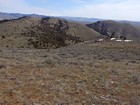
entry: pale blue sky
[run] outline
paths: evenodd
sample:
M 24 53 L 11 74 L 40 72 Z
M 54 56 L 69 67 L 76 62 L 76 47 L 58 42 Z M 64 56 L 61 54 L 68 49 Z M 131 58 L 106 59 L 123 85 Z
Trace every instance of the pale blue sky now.
M 30 14 L 34 13 L 37 14 L 53 16 L 69 16 L 82 17 L 97 18 L 110 19 L 129 20 L 140 21 L 140 12 L 139 14 L 140 6 L 140 0 L 0 0 L 0 12 L 20 13 L 25 13 Z

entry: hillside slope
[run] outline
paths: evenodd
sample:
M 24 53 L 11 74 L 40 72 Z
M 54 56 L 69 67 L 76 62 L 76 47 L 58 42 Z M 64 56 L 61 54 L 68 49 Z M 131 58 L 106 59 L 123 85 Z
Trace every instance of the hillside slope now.
M 73 44 L 84 41 L 85 40 L 93 40 L 100 35 L 100 34 L 85 26 L 77 23 L 72 22 L 68 22 L 64 20 L 56 18 L 52 18 L 48 17 L 46 18 L 28 17 L 22 17 L 22 18 L 11 20 L 6 20 L 0 21 L 0 46 L 3 47 L 13 47 L 36 48 L 56 48 Z
M 88 42 L 84 42 L 77 44 L 68 46 L 61 48 L 48 50 L 44 49 L 28 49 L 6 48 L 1 48 L 0 51 L 0 102 L 1 105 L 124 105 L 139 105 L 140 101 L 140 93 L 139 89 L 140 85 L 140 43 L 133 42 L 129 43 L 121 42 L 123 43 L 111 42 L 96 43 Z
M 113 34 L 116 38 L 125 37 L 128 39 L 140 39 L 140 28 L 127 23 L 121 23 L 113 21 L 109 21 L 111 20 L 107 21 L 99 21 L 95 23 L 91 24 L 87 24 L 87 26 L 93 29 L 102 34 L 107 36 L 111 36 Z
M 60 29 L 58 30 L 63 30 L 67 33 L 66 34 L 79 37 L 85 40 L 93 40 L 99 36 L 100 34 L 97 32 L 89 28 L 84 25 L 82 25 L 76 22 L 69 22 L 65 20 L 56 18 L 51 18 L 47 19 L 46 17 L 45 21 L 49 24 L 51 24 L 52 28 L 53 27 L 57 25 Z

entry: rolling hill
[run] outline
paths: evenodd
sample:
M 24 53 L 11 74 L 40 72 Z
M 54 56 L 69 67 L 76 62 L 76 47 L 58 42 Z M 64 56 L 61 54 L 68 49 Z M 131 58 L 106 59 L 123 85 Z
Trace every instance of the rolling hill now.
M 89 28 L 83 25 L 73 22 L 69 22 L 65 20 L 56 18 L 47 17 L 47 18 L 30 17 L 26 16 L 28 17 L 23 17 L 16 19 L 10 20 L 6 20 L 0 21 L 0 41 L 0 46 L 5 47 L 15 47 L 34 48 L 56 48 L 69 45 L 72 44 L 78 43 L 87 40 L 93 40 L 99 36 L 100 34 Z
M 109 20 L 107 21 L 99 21 L 95 23 L 89 24 L 87 24 L 87 26 L 102 34 L 103 35 L 107 36 L 111 36 L 113 33 L 114 37 L 118 38 L 122 37 L 126 37 L 128 39 L 140 39 L 140 28 L 136 26 L 132 25 L 128 23 L 121 23 L 114 21 Z
M 122 36 L 132 39 L 140 39 L 139 33 L 139 28 L 134 26 L 127 23 L 121 23 L 113 21 L 99 21 L 95 23 L 89 24 L 87 26 L 77 22 L 65 19 L 58 17 L 42 17 L 34 15 L 35 16 L 26 16 L 18 18 L 7 20 L 1 20 L 0 23 L 0 105 L 140 105 L 140 45 L 140 41 L 125 42 L 125 41 L 120 42 L 107 40 L 107 41 L 98 42 L 97 38 L 113 36 L 118 38 Z

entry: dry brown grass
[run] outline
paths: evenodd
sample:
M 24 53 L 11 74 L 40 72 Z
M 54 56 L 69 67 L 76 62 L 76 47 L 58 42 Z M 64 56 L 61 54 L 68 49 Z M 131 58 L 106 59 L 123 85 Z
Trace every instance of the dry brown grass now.
M 50 51 L 43 49 L 19 49 L 15 48 L 11 49 L 7 48 L 1 48 L 0 55 L 0 61 L 1 65 L 5 64 L 5 67 L 0 68 L 0 104 L 3 105 L 93 105 L 139 105 L 140 103 L 140 50 L 139 43 L 127 43 L 129 44 L 119 43 L 106 42 L 100 43 L 94 43 L 88 42 L 57 49 L 50 50 Z

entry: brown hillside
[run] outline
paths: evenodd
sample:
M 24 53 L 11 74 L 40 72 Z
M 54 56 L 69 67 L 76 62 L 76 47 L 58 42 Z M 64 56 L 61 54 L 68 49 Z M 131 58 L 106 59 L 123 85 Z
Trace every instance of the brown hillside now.
M 95 23 L 91 24 L 87 24 L 87 26 L 95 30 L 103 35 L 110 36 L 114 33 L 115 37 L 119 38 L 122 37 L 122 36 L 127 38 L 128 39 L 140 39 L 140 31 L 139 27 L 137 27 L 127 23 L 121 23 L 113 21 L 109 21 L 111 20 L 107 21 L 99 21 Z
M 120 42 L 122 43 L 112 42 L 106 42 L 98 43 L 86 42 L 68 46 L 62 48 L 46 50 L 47 49 L 33 49 L 1 48 L 0 51 L 0 105 L 139 105 L 140 101 L 140 43 L 134 42 L 130 43 Z
M 83 25 L 77 23 L 71 22 L 67 22 L 67 21 L 55 18 L 50 18 L 50 17 L 42 19 L 40 18 L 27 17 L 23 17 L 18 19 L 5 21 L 0 21 L 0 46 L 3 47 L 13 47 L 38 48 L 55 48 L 68 45 L 71 44 L 73 44 L 84 41 L 85 40 L 94 40 L 100 34 Z

